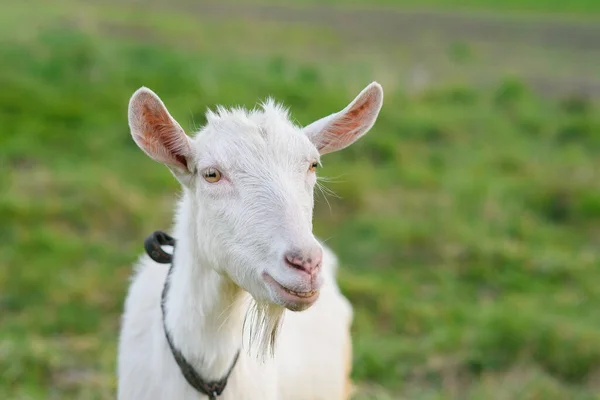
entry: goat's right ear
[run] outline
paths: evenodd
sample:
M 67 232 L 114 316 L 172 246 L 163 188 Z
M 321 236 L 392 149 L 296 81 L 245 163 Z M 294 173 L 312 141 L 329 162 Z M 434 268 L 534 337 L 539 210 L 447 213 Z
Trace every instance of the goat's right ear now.
M 183 184 L 190 175 L 193 168 L 194 149 L 190 139 L 181 127 L 169 113 L 160 98 L 148 88 L 142 87 L 135 92 L 130 99 L 128 111 L 128 121 L 132 137 L 135 142 L 149 157 L 158 162 L 165 164 Z

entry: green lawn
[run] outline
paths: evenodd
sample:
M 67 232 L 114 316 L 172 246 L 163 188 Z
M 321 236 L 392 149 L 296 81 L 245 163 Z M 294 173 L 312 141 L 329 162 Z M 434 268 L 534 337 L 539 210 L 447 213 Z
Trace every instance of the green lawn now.
M 353 375 L 360 388 L 357 399 L 597 399 L 600 386 L 600 104 L 579 97 L 542 98 L 514 79 L 488 88 L 463 85 L 436 86 L 415 94 L 395 85 L 387 86 L 381 117 L 371 132 L 354 146 L 324 158 L 322 174 L 338 197 L 318 198 L 314 229 L 340 255 L 340 286 L 355 306 Z M 270 94 L 287 104 L 301 124 L 343 108 L 360 89 L 373 80 L 387 81 L 373 65 L 308 58 L 314 36 L 334 45 L 338 38 L 324 31 L 287 27 L 283 36 L 264 37 L 265 32 L 278 33 L 276 26 L 256 27 L 255 52 L 235 41 L 236 35 L 252 32 L 244 23 L 194 25 L 190 16 L 172 11 L 159 20 L 154 13 L 137 18 L 131 10 L 116 14 L 117 6 L 71 8 L 67 2 L 53 7 L 39 3 L 40 9 L 23 24 L 28 8 L 15 4 L 0 19 L 0 235 L 0 399 L 114 399 L 116 348 L 120 314 L 133 262 L 142 251 L 142 241 L 151 230 L 169 228 L 178 187 L 167 169 L 147 159 L 131 140 L 126 119 L 127 102 L 133 91 L 144 84 L 158 93 L 188 132 L 204 123 L 204 110 L 216 104 L 253 106 Z M 553 3 L 558 7 L 582 7 L 593 2 Z M 222 28 L 222 44 L 205 38 Z M 277 51 L 285 46 L 299 50 L 297 55 Z M 159 26 L 153 32 L 145 24 Z

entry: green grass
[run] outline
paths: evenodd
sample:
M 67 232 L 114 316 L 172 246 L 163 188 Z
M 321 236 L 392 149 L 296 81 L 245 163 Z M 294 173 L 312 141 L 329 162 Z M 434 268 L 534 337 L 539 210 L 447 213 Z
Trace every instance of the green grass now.
M 382 7 L 394 8 L 445 11 L 482 11 L 489 12 L 545 14 L 551 16 L 587 16 L 591 14 L 598 15 L 600 11 L 600 3 L 594 0 L 574 0 L 570 1 L 554 0 L 418 0 L 321 0 L 303 0 L 295 3 L 297 5 L 320 5 L 324 4 L 334 6 L 363 8 Z M 261 4 L 277 4 L 272 0 L 241 0 L 240 3 Z M 235 3 L 230 0 L 225 2 Z
M 337 252 L 343 264 L 339 278 L 342 289 L 355 306 L 353 375 L 360 387 L 359 399 L 595 399 L 600 388 L 600 268 L 600 108 L 597 103 L 577 97 L 550 99 L 539 97 L 518 81 L 508 80 L 488 90 L 467 86 L 439 86 L 413 95 L 395 86 L 388 86 L 380 120 L 366 137 L 347 150 L 326 156 L 321 174 L 332 179 L 328 186 L 341 197 L 318 198 L 314 230 Z M 49 8 L 55 17 L 70 17 L 79 24 L 70 28 L 40 15 L 32 16 L 30 26 L 19 25 L 16 16 L 27 14 L 16 6 L 3 16 L 0 58 L 0 280 L 0 399 L 114 399 L 116 347 L 120 316 L 132 264 L 142 251 L 142 241 L 151 230 L 168 228 L 178 186 L 167 170 L 144 156 L 130 138 L 126 118 L 127 101 L 134 90 L 143 85 L 153 88 L 188 131 L 204 123 L 205 108 L 216 104 L 252 106 L 270 94 L 288 104 L 297 120 L 303 124 L 344 107 L 360 88 L 379 76 L 355 67 L 269 54 L 268 47 L 254 54 L 248 49 L 232 52 L 238 44 L 225 40 L 227 52 L 209 41 L 179 42 L 194 29 L 188 17 L 170 13 L 159 25 L 174 37 L 159 43 L 135 30 L 125 35 L 76 18 L 68 7 Z M 310 50 L 299 29 L 285 30 L 297 49 Z M 134 17 L 125 13 L 113 18 L 126 22 Z M 276 48 L 285 44 L 285 38 L 274 38 Z
M 530 0 L 526 1 L 514 0 L 451 0 L 427 0 L 417 2 L 413 0 L 379 0 L 378 2 L 383 5 L 387 5 L 396 7 L 400 6 L 410 8 L 416 7 L 455 10 L 464 10 L 471 11 L 475 10 L 486 11 L 513 12 L 530 12 L 565 15 L 563 14 L 585 15 L 591 13 L 598 14 L 600 11 L 600 4 L 593 0 L 578 0 L 566 2 L 559 0 Z M 352 4 L 354 1 L 330 0 L 333 4 Z M 364 4 L 373 4 L 372 1 Z

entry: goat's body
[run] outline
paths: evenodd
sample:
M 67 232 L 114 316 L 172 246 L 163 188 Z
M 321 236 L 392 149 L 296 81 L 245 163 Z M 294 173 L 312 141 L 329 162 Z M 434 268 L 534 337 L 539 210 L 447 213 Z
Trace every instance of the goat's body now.
M 345 108 L 302 128 L 292 121 L 286 109 L 270 100 L 251 111 L 218 107 L 217 113 L 207 112 L 207 124 L 191 139 L 171 116 L 158 96 L 147 88 L 139 88 L 130 99 L 128 117 L 132 136 L 137 145 L 154 160 L 167 166 L 182 185 L 183 194 L 177 209 L 173 234 L 177 242 L 171 269 L 144 256 L 140 261 L 125 303 L 118 354 L 118 400 L 200 400 L 204 398 L 185 379 L 173 356 L 165 334 L 165 328 L 176 348 L 205 381 L 218 381 L 226 375 L 237 352 L 241 351 L 221 400 L 347 400 L 350 396 L 351 337 L 352 308 L 336 284 L 337 259 L 334 254 L 314 237 L 312 226 L 316 172 L 321 156 L 347 147 L 367 132 L 374 123 L 383 102 L 382 87 L 374 81 Z
M 261 360 L 242 349 L 238 362 L 231 375 L 226 388 L 220 399 L 234 400 L 336 400 L 349 398 L 349 375 L 351 359 L 350 325 L 352 320 L 352 307 L 338 289 L 335 279 L 336 258 L 328 249 L 324 248 L 325 254 L 322 268 L 326 276 L 320 297 L 314 306 L 302 312 L 285 312 L 281 328 L 278 334 L 274 356 Z M 169 399 L 188 400 L 205 398 L 189 385 L 176 364 L 168 346 L 162 324 L 161 295 L 169 266 L 158 264 L 144 256 L 134 277 L 125 305 L 119 348 L 118 371 L 120 379 L 117 397 L 121 400 L 164 400 Z M 189 338 L 200 354 L 208 355 L 218 347 L 218 343 L 205 343 Z M 232 362 L 229 355 L 224 363 Z M 250 297 L 245 291 L 242 296 Z

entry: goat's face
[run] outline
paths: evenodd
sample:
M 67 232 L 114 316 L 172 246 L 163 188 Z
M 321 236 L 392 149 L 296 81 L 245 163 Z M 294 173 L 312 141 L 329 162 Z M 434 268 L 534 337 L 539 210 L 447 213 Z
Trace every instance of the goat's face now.
M 312 232 L 313 193 L 316 182 L 316 171 L 322 155 L 348 146 L 368 131 L 374 124 L 382 104 L 383 92 L 376 82 L 366 88 L 343 110 L 321 119 L 303 128 L 293 125 L 284 109 L 270 101 L 263 104 L 262 109 L 251 111 L 218 109 L 218 113 L 208 112 L 206 125 L 192 140 L 170 115 L 159 98 L 150 89 L 140 88 L 131 98 L 129 108 L 129 122 L 133 138 L 140 148 L 153 159 L 167 165 L 193 198 L 196 224 L 199 233 L 198 246 L 204 260 L 251 294 L 255 299 L 281 305 L 296 312 L 308 308 L 317 300 L 322 282 L 322 249 Z

